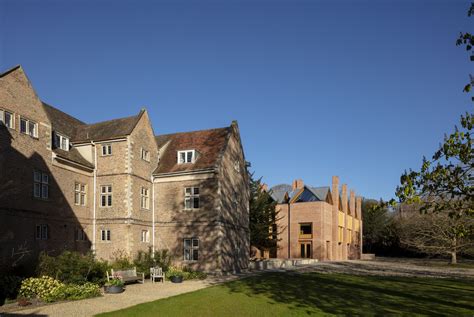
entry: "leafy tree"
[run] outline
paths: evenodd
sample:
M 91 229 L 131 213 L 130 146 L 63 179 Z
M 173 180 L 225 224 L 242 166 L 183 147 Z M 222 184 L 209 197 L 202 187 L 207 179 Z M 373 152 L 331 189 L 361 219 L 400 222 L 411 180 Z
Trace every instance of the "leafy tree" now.
M 474 222 L 474 218 L 470 217 L 465 214 L 455 217 L 450 217 L 445 213 L 419 213 L 416 204 L 411 205 L 404 205 L 403 211 L 399 220 L 398 232 L 400 236 L 400 241 L 403 246 L 415 251 L 421 252 L 428 255 L 433 255 L 450 256 L 451 264 L 457 264 L 457 258 L 460 253 L 473 255 L 474 237 L 474 231 L 472 230 Z
M 444 137 L 444 141 L 430 159 L 423 158 L 423 162 L 420 171 L 406 171 L 401 177 L 401 185 L 397 187 L 396 194 L 401 202 L 416 203 L 422 203 L 420 211 L 448 212 L 452 216 L 460 216 L 464 214 L 474 216 L 474 201 L 473 188 L 474 178 L 473 173 L 474 163 L 472 145 L 472 131 L 474 123 L 474 114 L 466 113 L 460 120 L 461 128 L 455 127 L 454 132 Z M 469 33 L 461 33 L 455 45 L 465 45 L 466 50 L 471 53 L 470 60 L 474 62 L 474 53 L 472 49 L 474 45 L 474 36 Z M 465 86 L 464 91 L 470 92 L 474 79 L 471 75 L 471 83 Z M 474 2 L 468 11 L 468 16 L 472 16 L 474 12 Z
M 251 174 L 250 181 L 250 210 L 249 215 L 250 239 L 251 245 L 256 247 L 261 250 L 267 250 L 271 252 L 276 251 L 279 231 L 276 224 L 279 219 L 276 209 L 276 203 L 272 198 L 270 194 L 263 186 L 260 179 L 254 180 Z
M 396 222 L 394 222 L 393 215 L 387 206 L 381 207 L 380 206 L 385 205 L 384 202 L 371 199 L 363 199 L 362 204 L 362 219 L 364 220 L 363 229 L 363 248 L 365 253 L 373 253 L 387 255 L 391 255 L 399 249 L 399 238 L 397 234 Z

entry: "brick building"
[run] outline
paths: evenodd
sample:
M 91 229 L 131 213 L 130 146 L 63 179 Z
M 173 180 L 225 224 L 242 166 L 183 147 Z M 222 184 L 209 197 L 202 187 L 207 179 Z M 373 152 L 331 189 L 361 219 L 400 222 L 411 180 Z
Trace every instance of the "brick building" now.
M 272 196 L 278 203 L 276 208 L 279 212 L 279 220 L 277 224 L 280 231 L 277 254 L 277 258 L 313 258 L 321 260 L 336 260 L 359 259 L 361 255 L 362 245 L 362 238 L 361 197 L 356 197 L 354 191 L 351 189 L 348 201 L 347 185 L 343 184 L 340 192 L 338 176 L 333 176 L 331 187 L 313 187 L 305 185 L 302 180 L 295 180 L 291 186 L 285 184 L 274 186 L 271 190 Z
M 236 122 L 224 128 L 155 136 L 147 111 L 142 109 L 137 115 L 93 124 L 87 124 L 41 101 L 21 67 L 18 66 L 0 75 L 0 256 L 5 262 L 33 260 L 41 250 L 56 254 L 63 250 L 94 251 L 99 258 L 111 259 L 117 251 L 133 257 L 139 250 L 158 249 L 170 249 L 175 263 L 207 271 L 237 271 L 248 266 L 249 247 L 248 214 L 249 191 L 247 170 L 238 127 Z

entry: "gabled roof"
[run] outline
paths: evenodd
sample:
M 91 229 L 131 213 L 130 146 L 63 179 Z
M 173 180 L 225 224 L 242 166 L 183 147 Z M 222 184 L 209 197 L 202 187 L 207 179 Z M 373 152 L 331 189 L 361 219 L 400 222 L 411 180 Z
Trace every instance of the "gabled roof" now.
M 272 198 L 278 203 L 282 203 L 285 202 L 286 198 L 292 199 L 295 198 L 297 202 L 322 201 L 326 201 L 329 193 L 330 193 L 330 188 L 326 186 L 324 187 L 315 187 L 305 186 L 301 189 L 293 190 L 292 186 L 287 184 L 280 184 L 275 186 L 270 189 Z
M 284 200 L 286 193 L 292 191 L 292 186 L 287 184 L 281 184 L 273 186 L 270 190 L 271 196 L 277 203 L 282 203 Z
M 93 140 L 98 141 L 112 139 L 126 136 L 131 134 L 144 112 L 142 109 L 138 115 L 110 120 L 88 125 L 78 130 L 74 138 L 73 137 L 73 142 L 80 142 Z
M 45 111 L 47 115 L 53 126 L 53 130 L 57 132 L 62 133 L 66 136 L 72 139 L 75 137 L 76 133 L 79 128 L 83 128 L 87 125 L 85 123 L 67 114 L 52 106 L 42 102 Z
M 222 153 L 226 147 L 227 141 L 232 131 L 231 127 L 222 128 L 170 134 L 156 136 L 156 141 L 159 148 L 163 148 L 164 144 L 168 144 L 161 156 L 157 167 L 154 172 L 155 175 L 160 174 L 198 170 L 206 169 L 216 167 L 218 163 Z M 198 156 L 194 163 L 177 164 L 177 152 L 183 150 L 193 150 L 197 150 Z

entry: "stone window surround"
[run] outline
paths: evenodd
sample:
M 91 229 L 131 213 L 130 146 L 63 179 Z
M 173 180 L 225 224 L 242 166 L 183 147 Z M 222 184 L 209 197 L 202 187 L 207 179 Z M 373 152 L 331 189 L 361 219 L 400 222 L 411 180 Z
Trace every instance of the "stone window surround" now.
M 13 111 L 7 110 L 3 108 L 0 108 L 0 122 L 10 129 L 15 129 L 15 114 Z M 7 112 L 10 116 L 10 121 L 8 125 L 6 122 L 6 116 Z
M 183 261 L 188 262 L 197 262 L 199 259 L 199 247 L 200 243 L 199 238 L 194 237 L 192 238 L 184 238 L 183 241 Z M 188 253 L 188 257 L 187 259 L 187 255 Z
M 112 185 L 100 185 L 100 207 L 103 208 L 109 208 L 113 206 L 113 190 Z M 104 202 L 104 196 L 105 198 L 105 205 Z M 104 190 L 105 188 L 105 192 Z
M 36 235 L 35 233 L 36 240 L 48 240 L 49 236 L 49 229 L 47 224 L 38 224 L 40 225 L 36 225 Z
M 200 199 L 200 187 L 190 186 L 184 188 L 184 210 L 199 210 L 201 202 Z M 187 204 L 189 202 L 190 206 L 188 208 Z M 195 207 L 196 205 L 196 201 L 197 203 L 197 207 Z
M 87 204 L 87 185 L 79 182 L 75 182 L 74 189 L 74 204 L 78 206 L 86 206 Z
M 141 233 L 141 242 L 144 243 L 149 243 L 150 239 L 148 238 L 150 238 L 150 234 L 149 230 L 142 230 Z
M 46 200 L 49 198 L 49 175 L 38 170 L 34 170 L 33 175 L 33 197 L 37 199 L 41 199 Z
M 150 192 L 149 188 L 145 187 L 141 187 L 140 194 L 140 208 L 145 210 L 149 210 L 150 208 Z
M 38 125 L 37 123 L 22 116 L 20 116 L 20 132 L 23 134 L 28 135 L 33 138 L 36 139 L 38 139 Z M 22 126 L 22 122 L 25 122 L 25 129 L 23 132 Z M 33 132 L 31 131 L 32 129 L 33 126 Z M 0 121 L 2 121 L 1 118 Z
M 101 156 L 111 156 L 112 154 L 112 144 L 110 143 L 106 143 L 101 145 Z
M 100 237 L 102 242 L 110 242 L 111 240 L 111 230 L 109 229 L 101 229 L 101 233 Z

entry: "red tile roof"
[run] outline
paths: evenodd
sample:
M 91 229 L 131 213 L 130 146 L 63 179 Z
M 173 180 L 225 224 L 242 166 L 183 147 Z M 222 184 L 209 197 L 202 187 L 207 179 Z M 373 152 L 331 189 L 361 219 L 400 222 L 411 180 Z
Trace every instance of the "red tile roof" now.
M 232 130 L 229 126 L 225 128 L 221 128 L 206 130 L 179 133 L 156 136 L 156 141 L 160 149 L 167 145 L 164 149 L 164 153 L 162 153 L 158 166 L 154 172 L 154 175 L 206 169 L 215 167 L 219 161 L 227 143 L 228 138 Z M 182 150 L 196 150 L 199 156 L 194 163 L 177 164 L 177 153 Z

